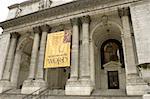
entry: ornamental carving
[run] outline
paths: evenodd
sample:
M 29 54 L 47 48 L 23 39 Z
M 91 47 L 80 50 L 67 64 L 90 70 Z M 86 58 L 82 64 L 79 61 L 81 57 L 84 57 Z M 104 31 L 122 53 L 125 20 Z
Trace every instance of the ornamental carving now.
M 49 8 L 51 6 L 52 2 L 51 0 L 40 0 L 39 5 L 39 10 L 46 9 L 44 8 Z
M 21 16 L 20 15 L 22 11 L 21 6 L 20 8 L 20 4 L 17 8 L 15 15 L 15 17 Z

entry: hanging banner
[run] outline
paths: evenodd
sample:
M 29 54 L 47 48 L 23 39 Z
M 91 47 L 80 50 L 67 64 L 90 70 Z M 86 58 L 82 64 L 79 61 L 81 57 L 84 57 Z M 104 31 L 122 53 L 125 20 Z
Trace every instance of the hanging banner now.
M 52 68 L 65 67 L 69 67 L 70 65 L 70 48 L 71 42 L 70 44 L 71 40 L 71 32 L 69 31 L 62 31 L 60 32 L 52 33 L 48 34 L 47 42 L 46 47 L 45 59 L 44 68 Z

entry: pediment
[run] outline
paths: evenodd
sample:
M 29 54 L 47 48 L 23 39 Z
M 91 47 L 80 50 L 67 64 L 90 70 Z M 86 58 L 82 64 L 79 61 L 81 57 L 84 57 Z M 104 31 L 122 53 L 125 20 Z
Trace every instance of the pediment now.
M 111 61 L 103 65 L 104 68 L 108 68 L 117 67 L 121 67 L 121 63 L 119 62 L 113 61 Z

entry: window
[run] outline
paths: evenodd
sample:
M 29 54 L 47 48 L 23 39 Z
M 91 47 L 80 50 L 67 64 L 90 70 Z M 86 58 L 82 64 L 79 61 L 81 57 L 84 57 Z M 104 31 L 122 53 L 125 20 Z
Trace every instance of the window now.
M 108 73 L 108 89 L 119 89 L 119 82 L 118 75 L 118 71 L 108 71 L 107 75 Z
M 110 61 L 118 61 L 120 56 L 118 53 L 119 53 L 119 47 L 116 43 L 112 42 L 107 43 L 104 47 L 104 63 L 106 63 Z
M 124 65 L 123 52 L 121 44 L 119 41 L 112 39 L 106 41 L 102 44 L 101 51 L 101 64 L 103 69 L 103 65 L 111 61 L 116 61 L 122 63 L 123 67 Z

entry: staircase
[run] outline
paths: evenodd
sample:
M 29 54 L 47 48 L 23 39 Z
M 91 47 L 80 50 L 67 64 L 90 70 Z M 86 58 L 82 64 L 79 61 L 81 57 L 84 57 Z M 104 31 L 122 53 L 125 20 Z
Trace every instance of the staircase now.
M 0 99 L 142 99 L 142 96 L 135 96 L 119 95 L 100 95 L 96 94 L 100 91 L 92 92 L 94 93 L 90 96 L 66 96 L 64 90 L 51 90 L 47 89 L 43 91 L 38 95 L 36 95 L 33 93 L 29 95 L 25 95 L 21 94 L 21 90 L 15 89 L 13 90 L 11 90 L 4 93 L 0 94 Z

